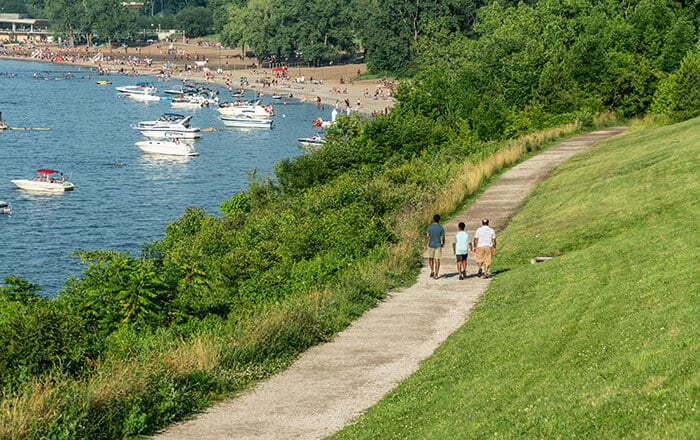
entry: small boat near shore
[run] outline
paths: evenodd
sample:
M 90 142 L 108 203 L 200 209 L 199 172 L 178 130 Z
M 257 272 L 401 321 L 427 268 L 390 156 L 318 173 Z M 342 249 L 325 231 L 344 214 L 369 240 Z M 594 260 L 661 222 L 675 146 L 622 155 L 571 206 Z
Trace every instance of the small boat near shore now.
M 158 96 L 153 94 L 147 93 L 148 94 L 138 93 L 127 93 L 123 94 L 125 95 L 130 99 L 137 101 L 144 102 L 159 101 L 161 98 Z
M 252 117 L 248 116 L 236 116 L 220 115 L 219 117 L 223 123 L 224 127 L 241 128 L 272 128 L 273 120 L 272 118 L 265 119 Z
M 259 100 L 252 102 L 247 102 L 221 103 L 217 109 L 220 115 L 230 117 L 240 117 L 242 116 L 254 118 L 265 119 L 272 118 L 275 113 L 272 105 L 264 106 L 262 106 Z
M 153 139 L 162 139 L 168 137 L 184 139 L 197 139 L 201 137 L 201 129 L 198 127 L 192 127 L 190 123 L 192 116 L 185 116 L 181 114 L 173 113 L 163 113 L 158 120 L 148 121 L 142 121 L 137 124 L 132 124 L 131 128 L 140 132 L 143 136 Z
M 309 137 L 298 138 L 298 141 L 301 145 L 311 147 L 315 147 L 324 145 L 327 140 L 320 135 L 316 134 Z
M 7 214 L 11 213 L 12 210 L 10 205 L 9 202 L 0 200 L 0 214 Z
M 148 94 L 152 95 L 156 93 L 156 88 L 153 84 L 145 82 L 140 82 L 135 85 L 120 86 L 114 87 L 119 93 L 128 94 Z
M 194 145 L 176 138 L 169 140 L 149 140 L 136 142 L 136 144 L 140 149 L 146 153 L 160 155 L 183 156 L 196 156 L 200 154 L 195 151 Z
M 33 179 L 15 179 L 10 181 L 20 189 L 28 191 L 41 192 L 61 193 L 74 190 L 74 184 L 65 180 L 63 174 L 56 170 L 42 168 L 37 170 L 37 176 Z
M 171 98 L 171 107 L 175 108 L 196 109 L 208 106 L 209 102 L 207 98 L 201 95 L 197 94 L 184 94 L 179 96 Z
M 166 96 L 170 96 L 175 97 L 185 94 L 196 93 L 197 88 L 194 84 L 190 84 L 184 83 L 186 84 L 180 84 L 168 89 L 163 90 L 163 92 Z

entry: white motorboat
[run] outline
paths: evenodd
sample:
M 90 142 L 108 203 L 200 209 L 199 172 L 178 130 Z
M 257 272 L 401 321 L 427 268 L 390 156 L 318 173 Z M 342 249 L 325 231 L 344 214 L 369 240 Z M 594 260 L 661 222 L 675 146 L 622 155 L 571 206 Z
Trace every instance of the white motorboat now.
M 172 98 L 171 103 L 172 108 L 188 108 L 195 109 L 204 107 L 209 105 L 209 102 L 207 98 L 201 95 L 197 94 L 184 94 L 177 97 Z
M 137 124 L 132 124 L 131 128 L 139 131 L 146 137 L 153 139 L 162 139 L 168 137 L 187 139 L 196 139 L 201 137 L 201 129 L 198 127 L 191 127 L 190 122 L 193 116 L 186 116 L 174 113 L 164 113 L 158 120 L 150 121 L 142 121 Z
M 138 101 L 145 102 L 158 101 L 161 99 L 160 96 L 154 94 L 148 93 L 125 93 L 124 95 L 133 100 Z
M 0 200 L 0 214 L 7 214 L 11 213 L 12 210 L 10 205 L 9 202 Z
M 176 138 L 171 140 L 148 140 L 136 142 L 136 145 L 145 152 L 151 154 L 165 155 L 184 156 L 196 156 L 200 154 L 195 151 L 193 144 L 181 140 Z
M 177 85 L 170 89 L 163 90 L 163 93 L 169 96 L 173 96 L 175 97 L 184 94 L 192 93 L 196 93 L 197 89 L 196 85 L 190 84 L 181 84 Z
M 128 94 L 148 94 L 152 95 L 156 93 L 157 88 L 153 84 L 145 82 L 140 82 L 135 85 L 121 86 L 114 87 L 119 93 Z
M 298 138 L 298 142 L 304 146 L 321 146 L 326 143 L 326 139 L 324 138 L 320 135 L 316 134 L 309 137 L 302 138 Z
M 274 111 L 272 105 L 264 106 L 260 104 L 260 100 L 252 104 L 248 103 L 221 103 L 217 109 L 221 116 L 234 117 L 250 117 L 260 119 L 266 119 L 274 117 Z
M 201 96 L 206 99 L 209 104 L 219 104 L 219 94 L 218 90 L 214 90 L 208 87 L 200 86 L 197 90 L 197 94 Z
M 37 176 L 33 179 L 15 179 L 10 181 L 19 188 L 23 190 L 39 192 L 51 192 L 55 193 L 60 192 L 71 191 L 75 189 L 74 184 L 65 180 L 63 174 L 55 170 L 42 168 L 37 170 Z
M 273 120 L 272 118 L 263 119 L 246 116 L 236 116 L 220 115 L 219 118 L 223 121 L 224 126 L 228 127 L 247 128 L 272 128 Z

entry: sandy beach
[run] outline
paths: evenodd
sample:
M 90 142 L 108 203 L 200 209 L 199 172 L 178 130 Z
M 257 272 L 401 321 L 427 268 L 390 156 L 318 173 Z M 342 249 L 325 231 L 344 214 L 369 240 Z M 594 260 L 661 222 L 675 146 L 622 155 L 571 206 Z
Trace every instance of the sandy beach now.
M 254 59 L 241 57 L 240 51 L 220 47 L 209 42 L 183 43 L 156 42 L 148 46 L 137 48 L 88 49 L 84 46 L 71 49 L 60 49 L 55 45 L 49 45 L 26 48 L 10 47 L 6 53 L 0 53 L 0 58 L 15 59 L 94 68 L 110 73 L 121 73 L 127 75 L 145 75 L 212 84 L 233 89 L 241 88 L 241 79 L 247 80 L 246 89 L 268 94 L 287 94 L 287 99 L 297 99 L 312 103 L 320 100 L 321 105 L 334 105 L 343 113 L 349 107 L 350 111 L 371 114 L 388 112 L 393 104 L 392 94 L 396 84 L 391 78 L 364 80 L 357 78 L 368 71 L 365 64 L 352 64 L 311 67 L 307 65 L 288 66 L 286 70 L 274 70 L 268 65 L 257 65 Z

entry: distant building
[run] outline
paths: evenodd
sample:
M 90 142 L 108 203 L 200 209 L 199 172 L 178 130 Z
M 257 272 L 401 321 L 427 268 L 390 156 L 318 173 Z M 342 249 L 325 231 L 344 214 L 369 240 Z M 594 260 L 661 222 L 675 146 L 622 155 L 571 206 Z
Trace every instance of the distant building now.
M 37 19 L 29 18 L 24 14 L 0 14 L 0 43 L 5 42 L 26 42 L 30 41 L 39 42 L 46 42 L 48 35 L 48 31 L 49 21 L 45 19 Z

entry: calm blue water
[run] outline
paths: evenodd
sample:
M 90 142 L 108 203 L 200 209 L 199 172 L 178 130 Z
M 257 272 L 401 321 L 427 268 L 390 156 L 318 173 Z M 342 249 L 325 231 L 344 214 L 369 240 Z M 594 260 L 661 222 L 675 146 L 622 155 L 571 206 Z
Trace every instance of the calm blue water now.
M 331 110 L 289 100 L 286 106 L 275 103 L 276 116 L 274 129 L 223 129 L 214 106 L 197 110 L 172 110 L 168 101 L 142 103 L 118 96 L 114 87 L 152 78 L 115 75 L 87 77 L 89 70 L 68 66 L 8 60 L 0 60 L 0 111 L 10 127 L 49 127 L 49 131 L 0 131 L 0 199 L 11 202 L 13 213 L 0 216 L 0 236 L 3 242 L 0 257 L 0 279 L 13 274 L 40 285 L 47 296 L 55 296 L 71 273 L 79 276 L 83 267 L 71 253 L 78 249 L 115 249 L 138 257 L 143 243 L 161 239 L 167 224 L 178 219 L 186 207 L 200 207 L 217 216 L 221 202 L 247 187 L 249 171 L 257 170 L 259 178 L 272 173 L 273 164 L 282 159 L 303 154 L 295 139 L 313 134 L 312 120 L 319 117 L 329 120 Z M 219 131 L 205 133 L 194 145 L 201 156 L 185 159 L 145 155 L 133 143 L 144 138 L 129 126 L 141 120 L 152 120 L 169 111 L 194 115 L 192 124 L 203 128 L 216 127 Z M 76 186 L 75 191 L 62 194 L 40 195 L 18 190 L 9 180 L 17 178 L 32 178 L 41 167 L 59 170 Z M 32 74 L 48 71 L 53 78 L 70 71 L 75 76 L 70 80 L 35 80 Z M 157 82 L 159 93 L 176 82 Z M 221 100 L 232 100 L 229 92 L 221 87 Z M 109 79 L 113 85 L 96 85 L 97 79 Z M 264 96 L 263 103 L 271 102 L 270 96 Z M 115 166 L 116 161 L 123 162 L 125 166 Z M 14 79 L 4 73 L 15 73 Z

